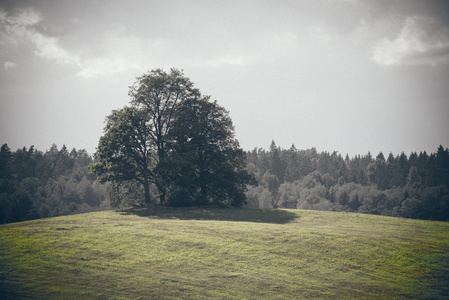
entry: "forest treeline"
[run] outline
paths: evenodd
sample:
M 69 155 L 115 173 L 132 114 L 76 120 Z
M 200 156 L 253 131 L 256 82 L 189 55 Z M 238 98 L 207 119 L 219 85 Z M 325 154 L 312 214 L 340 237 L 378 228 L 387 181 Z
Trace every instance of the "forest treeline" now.
M 269 150 L 257 149 L 246 152 L 247 169 L 255 175 L 258 185 L 246 187 L 247 206 L 254 208 L 292 208 L 356 212 L 401 217 L 449 221 L 449 149 L 440 146 L 435 153 L 412 153 L 408 156 L 403 153 L 395 156 L 391 153 L 386 158 L 382 152 L 373 157 L 370 153 L 349 158 L 347 155 L 343 158 L 339 153 L 319 152 L 314 148 L 300 151 L 293 146 L 289 149 L 282 149 L 272 142 Z M 89 166 L 95 161 L 86 150 L 69 150 L 64 146 L 60 149 L 55 145 L 45 152 L 37 150 L 32 146 L 28 148 L 24 147 L 13 152 L 5 143 L 0 150 L 0 223 L 14 222 L 107 209 L 111 209 L 110 200 L 110 185 L 97 183 L 97 177 L 89 173 Z
M 88 167 L 93 161 L 92 157 L 84 150 L 73 149 L 69 152 L 65 145 L 59 150 L 55 144 L 45 153 L 37 150 L 32 146 L 28 148 L 24 147 L 13 152 L 5 143 L 0 149 L 0 223 L 5 223 L 86 212 L 110 208 L 107 198 L 107 185 L 99 185 L 96 176 L 89 175 Z
M 449 221 L 449 149 L 440 146 L 436 153 L 428 154 L 424 151 L 420 153 L 411 153 L 408 157 L 404 153 L 394 156 L 391 152 L 386 158 L 381 151 L 375 158 L 369 153 L 363 156 L 358 155 L 350 159 L 347 154 L 344 159 L 339 153 L 319 152 L 314 148 L 306 150 L 297 150 L 294 145 L 289 149 L 280 149 L 273 140 L 269 150 L 257 149 L 247 152 L 247 167 L 256 177 L 259 185 L 247 187 L 248 207 L 267 208 L 292 208 L 356 212 L 390 216 Z

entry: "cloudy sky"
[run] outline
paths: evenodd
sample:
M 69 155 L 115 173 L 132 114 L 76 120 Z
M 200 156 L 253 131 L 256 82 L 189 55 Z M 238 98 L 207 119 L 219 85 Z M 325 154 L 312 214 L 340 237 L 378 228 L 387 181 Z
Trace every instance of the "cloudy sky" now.
M 293 142 L 298 149 L 316 147 L 318 151 L 337 151 L 343 155 L 388 153 L 435 152 L 440 144 L 449 148 L 449 1 L 363 1 L 359 0 L 275 1 L 71 1 L 8 1 L 0 0 L 0 144 L 8 143 L 11 149 L 33 145 L 43 152 L 54 144 L 94 152 L 103 129 L 105 116 L 129 103 L 128 87 L 134 83 L 136 77 L 151 69 L 162 68 L 168 71 L 172 67 L 182 69 L 201 91 L 229 110 L 236 129 L 236 136 L 245 150 L 261 147 L 267 149 L 273 139 L 281 148 L 289 148 Z

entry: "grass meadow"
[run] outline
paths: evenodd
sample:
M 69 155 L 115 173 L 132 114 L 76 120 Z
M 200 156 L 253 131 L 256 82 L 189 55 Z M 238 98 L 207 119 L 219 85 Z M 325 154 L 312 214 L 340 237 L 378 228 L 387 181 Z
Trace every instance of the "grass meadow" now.
M 0 299 L 28 298 L 45 299 L 265 299 L 337 298 L 394 299 L 408 298 L 427 299 L 449 299 L 449 223 L 395 218 L 351 213 L 276 209 L 264 210 L 212 208 L 175 208 L 154 207 L 148 208 L 98 212 L 0 225 Z

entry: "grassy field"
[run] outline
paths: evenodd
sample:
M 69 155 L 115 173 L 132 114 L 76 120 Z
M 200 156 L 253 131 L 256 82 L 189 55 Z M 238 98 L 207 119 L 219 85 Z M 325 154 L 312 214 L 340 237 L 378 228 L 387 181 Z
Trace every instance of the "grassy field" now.
M 113 299 L 180 299 L 246 299 L 355 298 L 386 299 L 402 298 L 449 299 L 449 223 L 413 220 L 349 213 L 295 210 L 263 210 L 211 208 L 201 209 L 171 209 L 157 208 L 99 212 L 31 221 L 0 226 L 0 298 Z

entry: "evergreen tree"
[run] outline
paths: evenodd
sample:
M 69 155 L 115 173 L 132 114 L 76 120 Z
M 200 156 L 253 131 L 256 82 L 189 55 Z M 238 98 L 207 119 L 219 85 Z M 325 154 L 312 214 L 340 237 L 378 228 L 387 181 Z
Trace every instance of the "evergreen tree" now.
M 7 193 L 9 189 L 9 184 L 11 179 L 12 181 L 13 177 L 13 156 L 7 144 L 3 144 L 0 151 L 0 193 Z
M 301 172 L 298 153 L 296 147 L 292 144 L 291 148 L 288 151 L 286 157 L 286 167 L 284 179 L 285 182 L 293 182 L 300 179 L 302 175 Z
M 281 159 L 280 154 L 281 149 L 278 149 L 274 141 L 275 140 L 273 140 L 270 146 L 270 168 L 269 170 L 271 174 L 275 175 L 278 179 L 280 183 L 283 183 L 284 179 L 285 170 L 284 163 Z
M 449 188 L 449 150 L 447 147 L 445 150 L 441 144 L 438 149 L 436 154 L 435 179 L 435 183 L 438 185 L 445 185 Z

